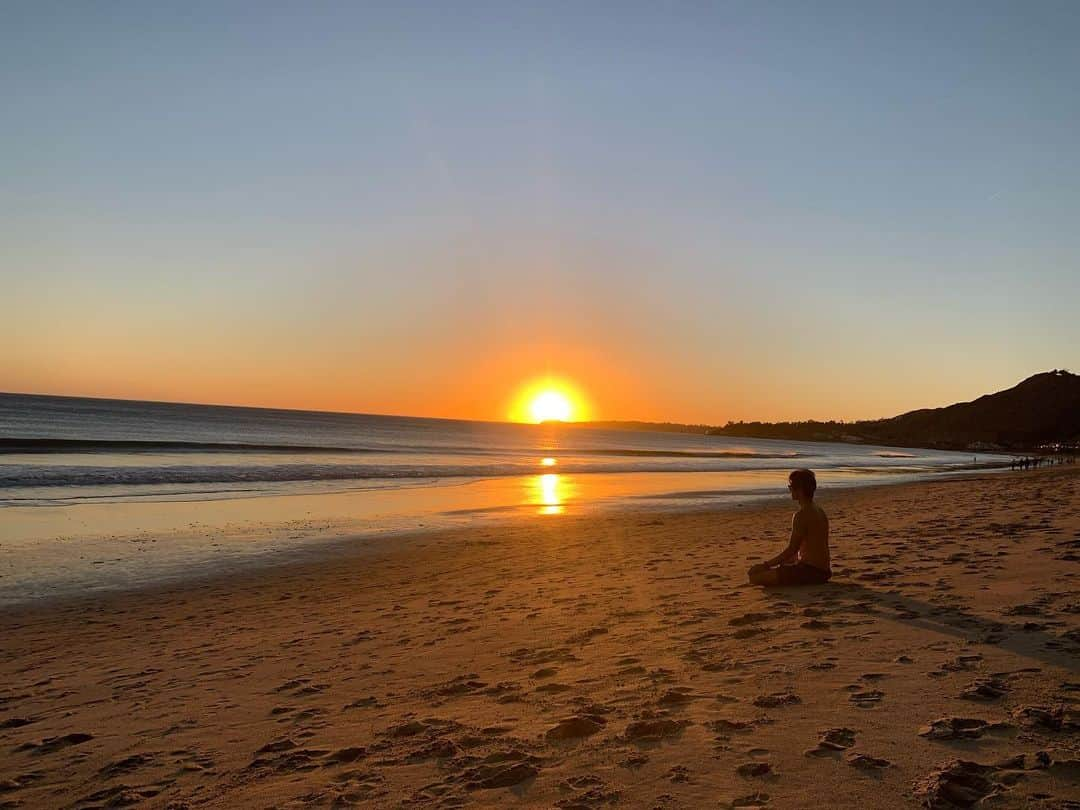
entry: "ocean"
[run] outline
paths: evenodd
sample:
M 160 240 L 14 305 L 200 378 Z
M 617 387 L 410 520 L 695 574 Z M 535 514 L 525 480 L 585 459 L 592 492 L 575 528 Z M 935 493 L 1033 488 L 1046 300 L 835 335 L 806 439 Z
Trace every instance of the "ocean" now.
M 0 506 L 53 506 L 100 500 L 214 499 L 320 492 L 449 485 L 469 480 L 550 474 L 585 476 L 602 473 L 724 473 L 724 481 L 737 481 L 740 474 L 809 466 L 827 479 L 843 479 L 846 484 L 877 483 L 901 475 L 906 478 L 970 468 L 971 454 L 848 444 L 787 442 L 680 433 L 606 429 L 570 424 L 535 425 L 390 416 L 9 394 L 0 394 Z

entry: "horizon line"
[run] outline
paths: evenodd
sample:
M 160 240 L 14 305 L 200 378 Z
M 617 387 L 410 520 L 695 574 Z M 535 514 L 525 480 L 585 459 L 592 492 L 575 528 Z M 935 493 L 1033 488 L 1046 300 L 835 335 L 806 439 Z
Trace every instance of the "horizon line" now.
M 418 415 L 353 411 L 343 411 L 308 408 L 290 408 L 274 406 L 210 402 L 198 402 L 174 400 L 139 399 L 135 398 L 11 391 L 0 391 L 0 396 L 15 396 L 91 400 L 107 402 L 226 408 L 342 416 L 367 416 L 389 418 L 426 419 L 441 421 L 470 422 L 492 424 L 541 426 L 551 424 L 587 426 L 608 423 L 664 424 L 694 427 L 720 427 L 723 425 L 692 422 L 662 421 L 635 419 L 552 420 L 540 422 L 517 422 L 509 420 Z
M 426 419 L 441 421 L 512 425 L 541 425 L 552 422 L 566 425 L 591 426 L 607 424 L 671 425 L 685 427 L 721 428 L 729 424 L 751 423 L 772 424 L 794 424 L 812 422 L 850 424 L 885 420 L 924 410 L 932 410 L 973 402 L 991 393 L 980 394 L 970 400 L 962 400 L 938 406 L 925 406 L 889 416 L 854 419 L 834 419 L 770 420 L 752 419 L 728 420 L 724 423 L 665 421 L 627 418 L 534 422 L 517 422 L 506 419 L 474 419 L 455 417 L 331 410 L 311 408 L 288 408 L 276 406 L 226 403 L 144 399 L 66 394 L 0 391 L 0 396 L 16 396 L 70 399 L 83 399 L 107 402 L 142 403 L 148 404 L 226 408 L 344 416 L 367 416 L 387 418 Z M 1070 373 L 1065 369 L 1053 369 L 1046 372 L 1037 372 L 1024 378 L 1012 387 L 1041 374 Z

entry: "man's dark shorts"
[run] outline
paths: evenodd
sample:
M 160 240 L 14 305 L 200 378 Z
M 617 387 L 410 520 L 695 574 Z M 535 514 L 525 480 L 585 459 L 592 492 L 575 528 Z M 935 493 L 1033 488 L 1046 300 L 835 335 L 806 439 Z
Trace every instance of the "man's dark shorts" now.
M 805 563 L 799 563 L 792 565 L 781 565 L 777 569 L 778 584 L 782 586 L 800 585 L 823 584 L 829 580 L 831 573 Z

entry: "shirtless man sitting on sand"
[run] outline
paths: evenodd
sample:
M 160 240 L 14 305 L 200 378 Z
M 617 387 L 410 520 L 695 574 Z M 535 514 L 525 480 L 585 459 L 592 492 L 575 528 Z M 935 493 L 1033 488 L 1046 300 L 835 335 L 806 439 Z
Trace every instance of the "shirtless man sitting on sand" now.
M 829 545 L 829 522 L 824 510 L 813 502 L 817 485 L 815 473 L 808 469 L 798 469 L 789 474 L 788 488 L 792 499 L 798 502 L 800 507 L 793 517 L 790 541 L 785 550 L 767 561 L 753 565 L 748 571 L 750 584 L 765 586 L 782 586 L 812 584 L 821 584 L 828 581 L 831 576 Z

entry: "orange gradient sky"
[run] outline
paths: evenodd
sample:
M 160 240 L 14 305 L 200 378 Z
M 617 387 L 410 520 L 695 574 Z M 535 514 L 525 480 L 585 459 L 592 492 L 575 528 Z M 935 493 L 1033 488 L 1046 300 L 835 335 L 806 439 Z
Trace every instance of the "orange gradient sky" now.
M 722 423 L 730 419 L 863 418 L 964 399 L 1011 385 L 1034 370 L 1019 356 L 974 351 L 975 338 L 961 342 L 931 322 L 919 327 L 925 343 L 904 352 L 908 320 L 884 313 L 873 332 L 852 341 L 850 320 L 815 324 L 813 314 L 799 310 L 800 290 L 767 289 L 731 274 L 731 295 L 695 296 L 667 289 L 663 274 L 648 271 L 666 260 L 643 249 L 630 256 L 591 250 L 573 258 L 565 246 L 558 262 L 537 255 L 544 247 L 525 243 L 485 259 L 435 248 L 427 258 L 413 254 L 385 261 L 400 272 L 386 274 L 384 287 L 375 292 L 363 268 L 336 265 L 328 274 L 264 275 L 254 267 L 241 283 L 207 274 L 192 281 L 174 268 L 136 276 L 125 286 L 100 285 L 100 277 L 68 277 L 45 312 L 13 308 L 2 328 L 19 351 L 0 356 L 3 389 L 11 391 L 497 420 L 505 419 L 523 385 L 550 375 L 574 383 L 589 401 L 592 418 Z M 619 266 L 624 283 L 610 287 L 591 267 Z M 487 263 L 516 269 L 499 275 Z

